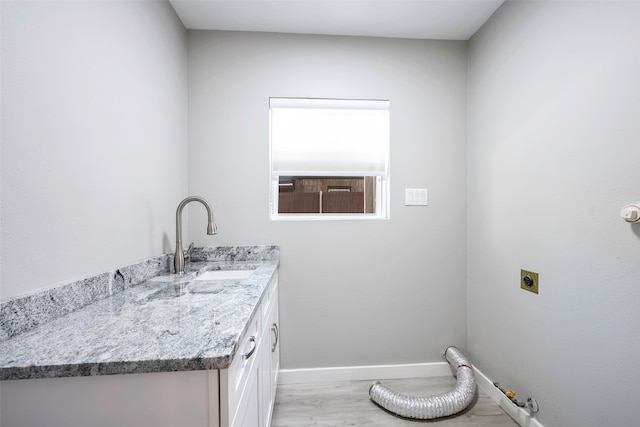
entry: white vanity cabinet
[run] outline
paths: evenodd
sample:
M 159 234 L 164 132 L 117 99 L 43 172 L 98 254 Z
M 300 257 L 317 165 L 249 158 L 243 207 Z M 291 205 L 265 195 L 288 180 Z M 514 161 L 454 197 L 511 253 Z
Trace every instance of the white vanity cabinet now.
M 269 427 L 273 410 L 279 365 L 279 358 L 278 297 L 278 279 L 276 271 L 265 291 L 260 307 L 246 332 L 240 340 L 240 348 L 228 370 L 220 370 L 221 394 L 220 398 L 221 406 L 221 427 Z

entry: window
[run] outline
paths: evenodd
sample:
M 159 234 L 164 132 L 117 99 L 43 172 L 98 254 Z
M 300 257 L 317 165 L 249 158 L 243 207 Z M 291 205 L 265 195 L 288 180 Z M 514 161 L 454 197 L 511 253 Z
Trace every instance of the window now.
M 351 100 L 284 98 L 270 98 L 270 123 L 271 219 L 303 219 L 387 218 L 389 170 L 389 102 L 378 100 Z

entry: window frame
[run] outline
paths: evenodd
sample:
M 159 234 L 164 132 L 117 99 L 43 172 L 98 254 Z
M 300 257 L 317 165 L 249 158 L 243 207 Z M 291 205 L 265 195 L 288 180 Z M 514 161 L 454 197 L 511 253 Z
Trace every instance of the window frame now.
M 269 215 L 269 220 L 280 221 L 323 221 L 346 220 L 380 220 L 389 219 L 390 177 L 390 147 L 391 143 L 390 126 L 390 100 L 366 100 L 311 98 L 292 98 L 270 97 L 269 102 Z M 385 161 L 384 172 L 368 174 L 361 171 L 346 172 L 342 170 L 338 173 L 329 171 L 325 172 L 314 171 L 298 171 L 281 175 L 274 173 L 272 119 L 272 99 L 281 100 L 302 100 L 319 101 L 326 100 L 338 104 L 342 102 L 347 103 L 386 102 L 387 126 L 386 146 L 384 150 Z M 278 213 L 278 204 L 280 188 L 280 176 L 306 177 L 324 177 L 328 178 L 337 177 L 372 177 L 376 179 L 375 192 L 375 213 Z

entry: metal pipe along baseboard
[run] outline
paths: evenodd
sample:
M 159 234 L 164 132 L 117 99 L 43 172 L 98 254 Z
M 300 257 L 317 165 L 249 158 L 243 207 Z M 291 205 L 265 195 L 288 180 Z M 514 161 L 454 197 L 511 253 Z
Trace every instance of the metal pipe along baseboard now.
M 456 385 L 452 390 L 441 394 L 426 397 L 402 395 L 387 388 L 378 381 L 374 382 L 370 388 L 369 393 L 371 400 L 381 407 L 401 417 L 426 420 L 449 416 L 462 411 L 468 407 L 474 398 L 476 389 L 475 377 L 470 363 L 456 347 L 451 346 L 447 348 L 444 355 L 449 364 L 456 368 Z

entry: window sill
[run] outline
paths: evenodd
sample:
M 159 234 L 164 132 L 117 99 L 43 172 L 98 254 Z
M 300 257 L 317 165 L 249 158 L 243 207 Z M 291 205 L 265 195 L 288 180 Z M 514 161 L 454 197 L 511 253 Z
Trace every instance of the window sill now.
M 271 215 L 270 220 L 273 221 L 345 221 L 362 220 L 366 221 L 375 220 L 386 220 L 390 217 L 373 214 L 297 214 L 285 214 Z

